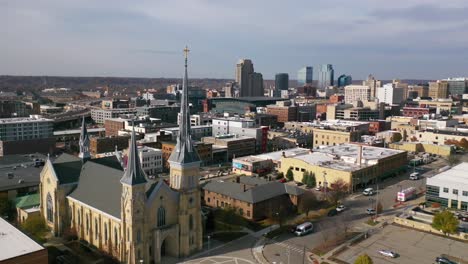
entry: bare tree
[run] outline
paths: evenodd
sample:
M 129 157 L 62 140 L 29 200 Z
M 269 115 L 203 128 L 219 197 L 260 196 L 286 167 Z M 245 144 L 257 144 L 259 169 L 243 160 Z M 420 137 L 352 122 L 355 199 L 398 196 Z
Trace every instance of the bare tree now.
M 331 204 L 336 205 L 337 205 L 339 201 L 345 197 L 349 190 L 349 185 L 341 179 L 338 179 L 331 184 L 332 190 L 327 193 L 328 199 Z

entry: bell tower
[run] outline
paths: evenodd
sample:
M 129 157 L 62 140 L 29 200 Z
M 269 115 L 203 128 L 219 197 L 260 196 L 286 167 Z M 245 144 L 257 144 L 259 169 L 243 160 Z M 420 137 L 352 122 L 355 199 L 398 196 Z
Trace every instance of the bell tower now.
M 79 147 L 80 149 L 79 158 L 81 158 L 83 163 L 84 163 L 91 158 L 90 151 L 90 141 L 89 136 L 87 132 L 85 121 L 85 117 L 83 116 L 82 120 L 82 124 L 80 136 L 79 141 Z
M 179 134 L 177 138 L 177 144 L 168 161 L 170 165 L 170 187 L 179 192 L 179 209 L 178 213 L 179 225 L 179 257 L 187 256 L 194 252 L 202 249 L 202 230 L 201 207 L 201 201 L 199 181 L 200 158 L 194 149 L 190 133 L 190 115 L 188 99 L 188 84 L 187 69 L 189 48 L 184 48 L 185 62 L 185 68 L 182 89 L 180 117 Z
M 136 141 L 135 132 L 133 128 L 128 151 L 128 156 L 127 165 L 123 176 L 120 181 L 122 185 L 121 210 L 122 228 L 121 232 L 122 236 L 123 250 L 123 258 L 127 264 L 136 264 L 143 260 L 146 264 L 149 259 L 148 253 L 146 249 L 148 248 L 147 243 L 149 239 L 145 230 L 145 211 L 146 195 L 145 193 L 147 180 L 140 163 Z

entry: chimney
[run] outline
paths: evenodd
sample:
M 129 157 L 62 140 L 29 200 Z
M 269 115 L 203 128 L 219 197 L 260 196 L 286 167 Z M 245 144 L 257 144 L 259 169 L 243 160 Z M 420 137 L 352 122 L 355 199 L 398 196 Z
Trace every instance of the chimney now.
M 246 189 L 246 184 L 242 184 L 243 190 L 243 192 L 245 192 L 247 188 Z
M 362 145 L 359 145 L 358 153 L 357 162 L 358 160 L 358 165 L 361 166 L 362 164 Z
M 286 157 L 284 150 L 282 153 L 282 157 Z

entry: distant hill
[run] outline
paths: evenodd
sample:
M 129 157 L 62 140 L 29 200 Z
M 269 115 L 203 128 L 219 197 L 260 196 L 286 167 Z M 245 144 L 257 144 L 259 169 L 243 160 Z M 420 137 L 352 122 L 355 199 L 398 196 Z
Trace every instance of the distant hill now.
M 79 90 L 92 90 L 97 88 L 95 87 L 107 87 L 114 89 L 126 88 L 132 90 L 152 89 L 151 88 L 157 89 L 166 88 L 168 85 L 181 83 L 181 78 L 148 78 L 114 77 L 69 77 L 47 76 L 12 76 L 4 75 L 0 77 L 0 91 L 35 91 L 47 88 L 56 87 L 64 87 Z M 233 80 L 225 79 L 196 79 L 190 78 L 190 85 L 199 86 L 205 88 L 218 88 L 223 87 L 225 83 Z

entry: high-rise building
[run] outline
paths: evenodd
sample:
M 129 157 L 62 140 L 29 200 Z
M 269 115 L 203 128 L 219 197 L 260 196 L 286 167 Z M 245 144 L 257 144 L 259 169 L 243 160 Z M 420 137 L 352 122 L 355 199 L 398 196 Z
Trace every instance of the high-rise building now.
M 381 87 L 377 88 L 377 97 L 379 101 L 388 104 L 392 105 L 393 104 L 400 104 L 404 99 L 404 88 L 398 87 L 395 84 L 389 83 L 384 85 Z
M 345 102 L 348 104 L 353 104 L 358 101 L 368 101 L 370 96 L 370 89 L 368 86 L 362 85 L 349 85 L 344 88 L 345 92 Z
M 349 75 L 348 75 L 342 74 L 344 75 L 340 75 L 337 80 L 338 86 L 339 87 L 344 87 L 348 85 L 351 85 L 352 83 L 352 77 Z
M 428 96 L 433 98 L 434 99 L 447 98 L 448 96 L 448 84 L 446 81 L 442 81 L 438 80 L 437 82 L 429 82 L 429 92 Z
M 332 86 L 334 83 L 334 70 L 332 65 L 330 64 L 321 64 L 318 70 L 318 86 L 320 89 L 324 89 L 329 86 Z
M 280 97 L 281 95 L 281 91 L 284 90 L 288 90 L 289 86 L 289 77 L 287 73 L 279 73 L 275 75 L 275 89 L 274 96 L 276 97 Z
M 370 98 L 375 98 L 376 96 L 376 94 L 377 88 L 382 86 L 382 82 L 381 81 L 374 78 L 374 76 L 370 74 L 367 79 L 368 80 L 363 81 L 363 85 L 366 86 L 368 86 L 370 89 Z
M 311 84 L 313 80 L 313 67 L 309 66 L 306 66 L 298 70 L 297 77 L 298 86 L 303 86 L 307 84 Z
M 241 59 L 236 66 L 236 82 L 238 85 L 240 92 L 240 97 L 244 97 L 263 96 L 264 91 L 263 86 L 263 78 L 261 74 L 254 72 L 254 69 L 252 61 L 248 59 Z
M 468 92 L 468 78 L 449 78 L 444 80 L 445 81 L 448 83 L 448 94 L 452 95 L 453 96 L 460 96 Z

